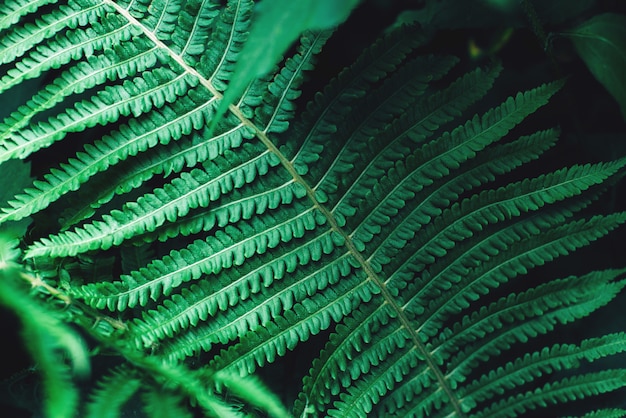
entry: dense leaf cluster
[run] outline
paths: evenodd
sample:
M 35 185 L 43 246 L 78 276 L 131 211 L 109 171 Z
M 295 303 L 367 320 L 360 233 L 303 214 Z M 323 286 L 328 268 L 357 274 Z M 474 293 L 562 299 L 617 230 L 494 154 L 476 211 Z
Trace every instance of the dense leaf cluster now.
M 46 417 L 120 416 L 131 407 L 150 417 L 191 417 L 195 410 L 213 416 L 408 416 L 475 417 L 524 415 L 553 404 L 576 402 L 594 416 L 623 416 L 619 409 L 591 411 L 585 400 L 626 386 L 626 369 L 580 367 L 626 350 L 626 334 L 618 333 L 554 342 L 555 329 L 586 317 L 612 300 L 626 284 L 623 269 L 606 269 L 520 284 L 532 270 L 596 241 L 626 221 L 626 212 L 594 213 L 593 202 L 622 176 L 626 160 L 573 164 L 530 177 L 515 174 L 557 144 L 558 128 L 524 129 L 522 122 L 550 100 L 564 84 L 558 79 L 498 100 L 487 96 L 502 70 L 498 62 L 459 72 L 457 57 L 420 51 L 428 39 L 426 19 L 417 14 L 412 25 L 397 25 L 382 36 L 303 107 L 296 109 L 304 80 L 331 34 L 322 23 L 333 2 L 320 1 L 318 20 L 302 22 L 289 30 L 302 35 L 293 51 L 271 49 L 272 55 L 289 54 L 268 73 L 248 73 L 262 39 L 281 37 L 253 25 L 294 15 L 284 1 L 264 1 L 260 13 L 252 0 L 6 0 L 0 7 L 0 90 L 3 99 L 31 79 L 41 86 L 0 123 L 0 169 L 28 172 L 24 159 L 37 161 L 36 179 L 24 176 L 1 201 L 0 224 L 8 229 L 0 244 L 0 300 L 24 321 L 24 342 L 39 366 L 44 385 Z M 282 402 L 253 373 L 320 344 L 324 348 L 306 356 L 310 363 L 291 407 Z M 78 377 L 109 353 L 115 356 L 84 400 L 80 396 Z M 346 16 L 356 2 L 350 2 L 338 16 Z M 435 13 L 434 1 L 419 13 Z

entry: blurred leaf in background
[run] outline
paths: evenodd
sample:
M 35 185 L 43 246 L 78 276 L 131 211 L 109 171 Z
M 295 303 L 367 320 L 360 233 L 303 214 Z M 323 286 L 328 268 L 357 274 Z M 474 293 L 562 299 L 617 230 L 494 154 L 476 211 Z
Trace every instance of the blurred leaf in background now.
M 617 101 L 621 109 L 622 116 L 626 122 L 626 16 L 613 13 L 605 13 L 591 18 L 565 34 L 573 42 L 577 52 L 595 77 Z

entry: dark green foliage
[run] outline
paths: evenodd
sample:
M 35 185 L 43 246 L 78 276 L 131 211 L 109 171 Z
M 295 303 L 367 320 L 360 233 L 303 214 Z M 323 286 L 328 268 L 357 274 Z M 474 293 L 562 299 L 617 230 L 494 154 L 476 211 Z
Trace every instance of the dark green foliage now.
M 30 99 L 16 105 L 0 125 L 1 202 L 0 301 L 22 320 L 24 342 L 38 365 L 46 392 L 44 412 L 49 417 L 190 416 L 471 417 L 531 415 L 555 405 L 577 405 L 586 416 L 623 416 L 623 410 L 585 405 L 590 399 L 625 388 L 626 369 L 603 364 L 604 358 L 624 353 L 626 337 L 620 332 L 561 338 L 558 331 L 581 321 L 616 298 L 626 283 L 624 269 L 592 269 L 560 274 L 543 267 L 600 239 L 626 221 L 626 212 L 598 210 L 594 202 L 623 175 L 626 158 L 550 165 L 530 176 L 519 168 L 535 163 L 557 145 L 560 129 L 523 123 L 563 89 L 560 78 L 499 97 L 493 91 L 505 69 L 495 61 L 459 70 L 459 57 L 423 51 L 438 6 L 429 0 L 414 17 L 420 25 L 394 25 L 304 105 L 299 98 L 323 46 L 334 39 L 328 25 L 339 23 L 357 2 L 351 1 L 329 16 L 335 2 L 304 2 L 291 9 L 257 9 L 251 0 L 208 1 L 192 0 L 91 0 L 43 1 L 9 0 L 0 5 L 0 92 L 3 100 L 31 79 L 40 84 Z M 302 35 L 292 51 L 277 45 L 259 68 L 252 68 L 263 44 L 277 37 L 267 30 L 268 15 L 283 20 L 307 5 L 317 5 L 323 13 L 308 22 L 302 15 L 289 32 Z M 295 388 L 277 378 L 266 386 L 254 372 L 270 375 L 297 357 L 300 386 Z M 28 179 L 25 160 L 33 160 L 33 179 Z M 95 368 L 87 383 L 88 355 Z M 289 56 L 272 68 L 277 55 Z

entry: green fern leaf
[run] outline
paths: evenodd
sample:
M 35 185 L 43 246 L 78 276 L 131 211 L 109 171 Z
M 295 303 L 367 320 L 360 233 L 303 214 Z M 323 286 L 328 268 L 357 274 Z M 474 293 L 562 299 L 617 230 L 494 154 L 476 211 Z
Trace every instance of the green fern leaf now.
M 3 263 L 0 267 L 0 303 L 15 313 L 22 323 L 22 333 L 27 348 L 39 371 L 45 399 L 43 409 L 46 416 L 54 418 L 71 417 L 76 416 L 79 399 L 79 392 L 72 380 L 75 375 L 85 377 L 90 371 L 89 359 L 84 341 L 68 326 L 63 322 L 58 313 L 49 307 L 41 306 L 38 301 L 32 300 L 22 287 L 18 280 L 19 276 L 27 273 L 20 271 L 18 265 L 14 266 Z M 65 362 L 62 354 L 66 355 L 69 361 Z
M 21 17 L 32 13 L 41 7 L 47 4 L 53 3 L 53 0 L 23 1 L 18 0 L 16 1 L 5 1 L 0 10 L 0 16 L 2 16 L 0 23 L 0 30 L 4 30 L 17 23 Z
M 25 103 L 12 103 L 0 125 L 0 164 L 8 171 L 14 159 L 32 159 L 36 180 L 7 189 L 0 211 L 2 229 L 27 218 L 35 221 L 21 240 L 4 244 L 0 299 L 21 317 L 50 395 L 49 416 L 118 416 L 132 403 L 149 416 L 289 416 L 278 397 L 251 375 L 261 368 L 268 376 L 294 358 L 306 360 L 303 384 L 283 397 L 296 398 L 294 416 L 439 416 L 456 417 L 533 415 L 566 403 L 581 405 L 590 398 L 625 387 L 624 370 L 603 368 L 602 359 L 625 352 L 625 334 L 587 335 L 580 340 L 556 334 L 614 300 L 625 287 L 624 269 L 585 271 L 554 280 L 543 266 L 588 245 L 626 223 L 626 212 L 596 214 L 598 196 L 622 177 L 626 160 L 569 163 L 565 168 L 551 166 L 532 176 L 519 169 L 557 145 L 558 129 L 525 132 L 522 122 L 550 100 L 564 83 L 557 80 L 493 103 L 495 95 L 488 95 L 502 69 L 498 63 L 468 71 L 456 67 L 458 58 L 419 51 L 428 38 L 418 26 L 396 28 L 375 43 L 301 107 L 302 87 L 323 47 L 341 32 L 303 30 L 331 18 L 293 14 L 302 4 L 282 2 L 283 8 L 262 16 L 253 0 L 36 0 L 9 0 L 0 5 L 0 93 L 4 98 L 20 87 L 42 83 Z M 94 346 L 94 359 L 112 351 L 120 368 L 107 367 L 87 402 L 82 403 L 70 376 L 86 362 L 84 349 L 64 321 L 80 329 Z M 259 39 L 277 40 L 257 28 L 272 27 L 268 17 L 297 19 L 283 45 L 300 33 L 300 41 L 279 64 L 273 61 L 285 48 L 258 48 Z M 621 416 L 623 411 L 606 407 L 586 416 Z M 264 76 L 239 78 L 241 66 L 252 66 Z M 18 293 L 20 280 L 36 287 L 36 294 Z M 74 370 L 58 360 L 59 349 L 76 362 Z
M 625 377 L 623 372 L 618 370 L 609 370 L 601 372 L 591 373 L 583 375 L 564 379 L 560 381 L 546 384 L 546 385 L 533 391 L 517 395 L 495 405 L 491 408 L 480 412 L 476 417 L 499 416 L 513 417 L 525 412 L 537 409 L 538 407 L 574 399 L 582 399 L 591 396 L 615 390 L 623 386 Z
M 570 344 L 547 347 L 541 351 L 525 355 L 488 374 L 483 376 L 465 388 L 463 398 L 470 396 L 474 401 L 481 402 L 494 396 L 504 390 L 510 390 L 539 378 L 546 373 L 576 368 L 580 365 L 581 360 L 592 361 L 607 356 L 622 352 L 625 348 L 624 334 L 609 334 L 605 336 L 584 340 L 579 346 Z
M 213 173 L 198 169 L 183 174 L 165 187 L 141 198 L 135 203 L 128 204 L 120 211 L 114 212 L 93 223 L 45 240 L 41 244 L 33 246 L 28 256 L 58 256 L 73 255 L 98 248 L 106 249 L 119 244 L 139 231 L 152 231 L 167 221 L 173 221 L 198 207 L 205 207 L 225 194 L 250 182 L 258 176 L 263 175 L 278 163 L 269 153 L 263 153 L 226 170 L 221 173 Z M 291 194 L 296 196 L 301 195 L 296 185 L 293 185 Z
M 458 380 L 462 380 L 468 370 L 461 370 L 465 367 L 475 368 L 476 364 L 506 349 L 515 341 L 523 342 L 549 331 L 558 323 L 563 324 L 588 315 L 594 310 L 608 303 L 623 286 L 624 282 L 608 283 L 615 276 L 615 272 L 607 273 L 595 272 L 585 276 L 579 277 L 575 276 L 546 284 L 517 295 L 510 295 L 508 300 L 504 298 L 474 314 L 471 318 L 467 317 L 455 325 L 456 330 L 446 329 L 436 338 L 441 344 L 439 349 L 442 357 L 448 357 L 445 346 L 451 348 L 461 342 L 467 343 L 467 353 L 458 354 L 459 361 L 452 360 L 449 367 L 459 376 Z M 595 283 L 606 284 L 607 294 L 589 294 L 587 289 Z M 487 333 L 496 333 L 494 338 L 479 342 Z M 527 321 L 514 325 L 512 321 L 515 317 Z M 574 292 L 564 291 L 558 287 L 560 284 Z M 507 303 L 511 304 L 511 309 L 503 308 Z M 459 331 L 459 335 L 451 336 L 455 331 Z M 463 326 L 465 331 L 460 331 Z M 457 351 L 454 347 L 451 351 Z
M 130 370 L 117 369 L 111 374 L 104 377 L 99 383 L 99 387 L 91 395 L 92 400 L 87 405 L 85 416 L 91 418 L 114 418 L 121 417 L 124 404 L 138 391 L 141 385 L 141 380 L 135 376 Z
M 84 26 L 95 21 L 106 13 L 111 11 L 110 5 L 102 4 L 93 4 L 87 1 L 69 1 L 66 5 L 62 5 L 44 18 L 38 18 L 32 23 L 22 26 L 17 26 L 4 36 L 0 45 L 0 64 L 8 63 L 23 55 L 27 51 L 31 49 L 41 42 L 68 28 L 73 29 L 79 26 Z M 30 7 L 23 8 L 22 2 L 7 2 L 0 11 L 10 22 L 29 12 L 35 12 L 40 7 L 50 2 L 32 2 Z
M 281 241 L 302 236 L 309 230 L 313 229 L 317 223 L 324 221 L 309 210 L 285 223 L 273 218 L 274 228 L 259 234 L 251 234 L 243 241 L 237 240 L 253 230 L 242 231 L 232 228 L 206 241 L 197 241 L 182 251 L 173 252 L 161 260 L 156 260 L 145 268 L 124 277 L 121 283 L 106 283 L 87 286 L 76 294 L 95 306 L 122 310 L 139 304 L 143 306 L 151 299 L 157 300 L 161 294 L 168 294 L 181 283 L 198 279 L 204 274 L 217 274 L 230 266 L 243 264 L 244 260 L 251 257 L 256 253 L 263 254 L 270 248 L 277 246 Z M 242 282 L 224 290 L 238 292 L 249 292 L 249 287 L 258 288 L 254 283 L 263 282 L 269 285 L 274 278 L 281 278 L 274 273 L 286 269 L 293 270 L 299 259 L 319 259 L 322 253 L 327 252 L 332 248 L 333 237 L 327 234 L 298 249 L 299 251 L 276 261 L 276 267 L 272 266 L 261 271 L 256 270 L 248 276 L 242 277 Z M 223 292 L 219 292 L 217 300 L 236 296 Z M 269 222 L 256 225 L 258 229 L 267 228 Z M 209 310 L 215 309 L 214 301 Z
M 193 416 L 189 410 L 183 406 L 180 397 L 168 392 L 149 390 L 142 398 L 145 405 L 144 410 L 148 416 L 156 418 L 167 418 L 171 417 L 192 418 Z

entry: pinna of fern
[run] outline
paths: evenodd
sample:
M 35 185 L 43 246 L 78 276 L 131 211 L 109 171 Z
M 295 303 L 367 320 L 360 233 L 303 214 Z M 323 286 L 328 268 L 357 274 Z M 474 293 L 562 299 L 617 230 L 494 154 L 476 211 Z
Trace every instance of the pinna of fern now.
M 88 331 L 95 344 L 115 351 L 123 363 L 104 374 L 85 405 L 86 416 L 97 416 L 110 404 L 118 415 L 131 400 L 140 397 L 145 414 L 160 416 L 160 408 L 187 417 L 193 403 L 211 415 L 238 414 L 226 401 L 232 393 L 248 407 L 284 415 L 276 400 L 249 375 L 322 338 L 323 350 L 313 353 L 293 408 L 294 416 L 520 416 L 550 405 L 586 400 L 624 387 L 625 369 L 584 372 L 579 365 L 625 351 L 623 332 L 546 345 L 541 337 L 590 314 L 615 298 L 625 285 L 623 269 L 586 272 L 518 289 L 521 277 L 604 236 L 626 220 L 626 213 L 585 216 L 599 193 L 622 176 L 625 160 L 576 164 L 519 180 L 501 180 L 557 144 L 558 129 L 522 133 L 519 125 L 561 89 L 562 81 L 550 82 L 495 103 L 480 104 L 502 70 L 497 63 L 455 75 L 456 57 L 419 54 L 424 37 L 416 27 L 401 27 L 380 39 L 328 84 L 296 117 L 296 104 L 304 78 L 331 33 L 305 31 L 295 51 L 269 74 L 249 84 L 218 121 L 214 120 L 255 18 L 253 1 L 100 1 L 82 0 L 25 2 L 14 0 L 0 7 L 0 61 L 4 66 L 0 89 L 5 94 L 28 79 L 52 75 L 33 96 L 0 124 L 0 161 L 43 155 L 67 143 L 70 151 L 46 164 L 41 176 L 3 204 L 0 220 L 4 225 L 29 217 L 49 222 L 24 238 L 22 263 L 48 280 L 47 287 L 71 298 L 74 313 L 66 319 L 86 329 L 98 319 L 117 317 L 123 326 Z M 89 279 L 83 273 L 105 258 L 110 260 Z M 602 417 L 621 413 L 610 409 L 588 412 Z M 131 252 L 140 256 L 137 263 L 124 263 Z M 50 223 L 62 212 L 63 224 Z

